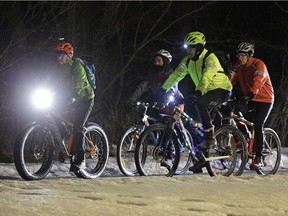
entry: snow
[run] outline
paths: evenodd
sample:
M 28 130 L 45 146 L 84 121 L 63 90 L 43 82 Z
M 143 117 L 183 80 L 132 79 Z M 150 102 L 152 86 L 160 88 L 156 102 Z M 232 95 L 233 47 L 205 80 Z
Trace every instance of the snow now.
M 227 177 L 211 177 L 207 174 L 188 174 L 180 176 L 166 177 L 124 177 L 119 171 L 115 158 L 110 158 L 106 169 L 100 178 L 87 180 L 77 178 L 74 174 L 69 172 L 69 164 L 55 163 L 51 173 L 42 181 L 24 181 L 17 173 L 13 164 L 0 164 L 0 203 L 1 215 L 50 215 L 131 215 L 180 215 L 230 216 L 257 215 L 288 215 L 288 157 L 285 153 L 282 157 L 280 170 L 276 175 L 266 176 L 260 176 L 253 172 L 237 177 L 233 176 Z

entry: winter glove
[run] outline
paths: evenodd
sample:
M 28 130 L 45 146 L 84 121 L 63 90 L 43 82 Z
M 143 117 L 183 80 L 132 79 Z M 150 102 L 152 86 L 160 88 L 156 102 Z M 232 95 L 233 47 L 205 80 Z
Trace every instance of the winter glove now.
M 241 97 L 239 101 L 241 103 L 239 104 L 246 105 L 247 105 L 250 100 L 256 96 L 252 93 L 250 91 L 249 93 Z
M 197 102 L 197 101 L 202 95 L 201 91 L 197 90 L 196 91 L 193 95 L 192 95 L 187 98 L 187 101 L 185 97 L 186 104 L 187 103 L 193 103 Z
M 157 91 L 154 97 L 155 100 L 157 101 L 161 100 L 159 101 L 163 101 L 165 97 L 166 93 L 166 90 L 162 88 L 161 89 Z

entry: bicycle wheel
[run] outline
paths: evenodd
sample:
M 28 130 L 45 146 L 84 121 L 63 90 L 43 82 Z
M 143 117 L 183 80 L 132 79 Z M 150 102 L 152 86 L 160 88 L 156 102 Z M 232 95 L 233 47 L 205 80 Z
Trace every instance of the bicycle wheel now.
M 232 174 L 238 176 L 242 174 L 247 160 L 247 145 L 244 137 L 240 130 L 230 125 L 225 125 L 218 128 L 215 133 L 216 142 L 216 146 L 208 150 L 208 160 L 211 159 L 206 165 L 207 170 L 210 176 L 216 176 L 218 175 L 229 176 Z
M 19 174 L 23 179 L 28 180 L 40 180 L 46 177 L 49 173 L 52 167 L 53 163 L 53 157 L 54 153 L 53 140 L 52 136 L 49 130 L 43 125 L 36 123 L 32 123 L 25 127 L 22 133 L 18 136 L 14 145 L 14 161 L 16 169 Z
M 157 123 L 152 125 L 148 127 L 142 132 L 136 145 L 135 152 L 135 161 L 137 169 L 140 175 L 148 176 L 155 175 L 161 176 L 162 175 L 169 177 L 173 176 L 177 168 L 179 161 L 180 156 L 179 147 L 175 134 L 172 132 L 170 130 L 166 124 Z M 162 161 L 164 161 L 168 153 L 168 145 L 172 145 L 173 153 L 172 166 L 169 168 L 160 165 Z
M 136 143 L 139 138 L 141 131 L 143 131 L 145 127 L 144 123 L 140 126 L 133 126 L 126 130 L 121 137 L 120 141 L 117 146 L 117 163 L 121 172 L 126 176 L 134 176 L 138 174 L 135 162 L 134 156 Z
M 82 178 L 89 179 L 93 179 L 99 177 L 105 169 L 108 161 L 109 153 L 109 144 L 108 139 L 105 132 L 104 131 L 100 126 L 94 123 L 89 123 L 87 129 L 85 130 L 84 137 L 85 160 L 86 166 L 85 168 L 75 173 L 77 177 Z
M 175 175 L 182 175 L 186 174 L 190 167 L 191 167 L 192 161 L 192 157 L 190 151 L 188 147 L 184 146 L 183 141 L 180 141 L 182 140 L 178 138 L 177 140 L 178 142 L 180 154 L 180 158 L 179 163 L 177 169 L 175 173 Z M 187 129 L 186 132 L 188 136 L 190 142 L 193 146 L 193 139 L 191 135 Z M 180 133 L 182 133 L 178 130 L 176 130 L 179 138 L 180 135 L 181 137 Z M 176 128 L 179 129 L 181 128 Z
M 262 153 L 263 155 L 263 159 L 264 165 L 265 166 L 260 169 L 261 174 L 267 175 L 276 173 L 279 167 L 281 159 L 281 142 L 278 135 L 277 134 L 273 129 L 269 128 L 264 128 L 264 144 Z

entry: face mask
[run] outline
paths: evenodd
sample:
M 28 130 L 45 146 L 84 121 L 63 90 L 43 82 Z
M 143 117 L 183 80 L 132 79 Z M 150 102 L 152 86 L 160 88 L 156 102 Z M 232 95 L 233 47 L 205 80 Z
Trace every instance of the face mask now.
M 153 67 L 153 71 L 156 73 L 162 72 L 165 68 L 163 67 L 165 66 L 154 65 Z

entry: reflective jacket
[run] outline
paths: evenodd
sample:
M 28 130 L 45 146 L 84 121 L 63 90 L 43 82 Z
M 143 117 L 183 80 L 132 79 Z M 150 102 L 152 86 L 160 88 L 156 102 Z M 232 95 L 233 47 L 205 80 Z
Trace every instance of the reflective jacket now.
M 247 63 L 246 65 L 240 66 L 236 66 L 234 72 L 236 73 L 232 76 L 231 81 L 233 85 L 237 84 L 239 81 L 239 83 L 244 94 L 248 94 L 250 92 L 254 94 L 256 96 L 251 100 L 256 102 L 273 103 L 274 101 L 274 92 L 270 77 L 267 69 L 265 64 L 262 60 L 252 57 L 251 57 Z
M 171 87 L 180 81 L 181 81 L 188 73 L 196 86 L 196 90 L 200 90 L 202 94 L 204 94 L 212 90 L 218 89 L 218 88 L 230 91 L 232 90 L 232 85 L 228 77 L 224 73 L 219 71 L 224 71 L 219 61 L 213 52 L 206 58 L 205 62 L 205 66 L 203 69 L 203 60 L 205 53 L 209 50 L 204 49 L 196 61 L 190 60 L 187 68 L 187 64 L 188 56 L 185 56 L 179 65 L 162 86 L 166 91 L 169 91 Z
M 61 65 L 61 69 L 60 73 L 64 73 L 61 75 L 67 79 L 63 81 L 63 85 L 65 85 L 65 86 L 69 92 L 71 96 L 76 97 L 83 99 L 91 99 L 95 97 L 94 92 L 87 79 L 86 72 L 84 68 L 81 64 L 80 62 L 70 59 L 67 64 Z

